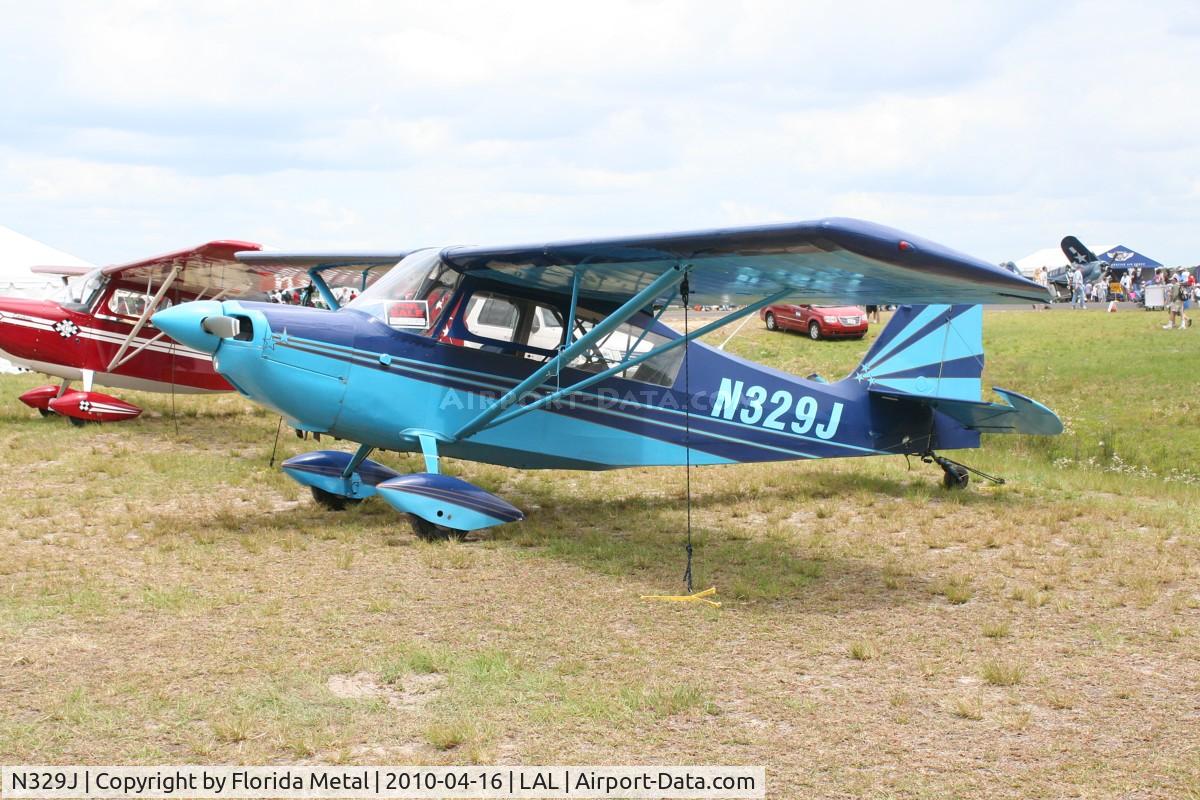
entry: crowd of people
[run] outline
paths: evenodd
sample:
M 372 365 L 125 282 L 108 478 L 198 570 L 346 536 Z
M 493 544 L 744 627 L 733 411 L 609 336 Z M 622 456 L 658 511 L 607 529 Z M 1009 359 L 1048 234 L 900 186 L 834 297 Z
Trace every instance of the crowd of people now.
M 1089 301 L 1096 303 L 1109 303 L 1116 301 L 1145 302 L 1145 290 L 1151 286 L 1162 286 L 1164 304 L 1171 315 L 1171 321 L 1165 328 L 1175 327 L 1177 315 L 1180 328 L 1191 324 L 1184 312 L 1195 302 L 1200 302 L 1200 289 L 1197 285 L 1195 270 L 1181 267 L 1175 269 L 1162 267 L 1155 269 L 1132 267 L 1123 271 L 1119 279 L 1107 268 L 1093 281 L 1087 280 L 1081 265 L 1073 265 L 1066 273 L 1070 301 L 1073 308 L 1086 309 Z M 1048 268 L 1035 269 L 1034 280 L 1041 285 L 1051 288 Z
M 268 292 L 268 301 L 284 304 L 310 306 L 320 308 L 329 308 L 314 286 L 308 286 L 302 289 L 284 289 Z M 346 287 L 333 288 L 335 297 L 340 305 L 344 305 L 356 298 L 359 292 L 352 288 Z

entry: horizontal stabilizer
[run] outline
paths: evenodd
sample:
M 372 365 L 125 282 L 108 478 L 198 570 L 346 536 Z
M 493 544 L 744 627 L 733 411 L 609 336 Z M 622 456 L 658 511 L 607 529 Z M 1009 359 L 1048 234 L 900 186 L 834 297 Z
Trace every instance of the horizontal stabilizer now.
M 1035 435 L 1057 435 L 1063 431 L 1063 426 L 1056 414 L 1044 405 L 1021 394 L 997 387 L 992 387 L 1007 403 L 996 403 L 918 396 L 905 393 L 873 389 L 872 393 L 923 403 L 960 423 L 966 428 L 985 433 L 1015 433 Z

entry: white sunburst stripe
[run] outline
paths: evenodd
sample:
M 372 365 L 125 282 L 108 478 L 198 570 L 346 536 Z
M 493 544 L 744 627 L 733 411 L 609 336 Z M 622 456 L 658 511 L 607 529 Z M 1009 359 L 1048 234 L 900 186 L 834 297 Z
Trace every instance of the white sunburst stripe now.
M 47 320 L 39 318 L 5 312 L 0 312 L 0 322 L 3 322 L 14 325 L 48 331 L 53 330 L 53 324 Z
M 0 312 L 0 322 L 38 330 L 57 332 L 52 323 L 42 318 L 8 312 Z M 161 343 L 161 340 L 149 345 L 143 349 L 166 354 L 174 353 L 179 356 L 201 360 L 211 361 L 211 355 L 180 344 Z M 118 345 L 123 344 L 129 335 L 80 325 L 78 337 Z M 137 346 L 149 341 L 153 337 L 135 337 L 130 345 Z
M 177 343 L 165 343 L 160 340 L 149 345 L 142 349 L 167 354 L 174 353 L 179 356 L 201 360 L 211 361 L 211 355 Z M 128 336 L 114 332 L 90 327 L 81 327 L 79 335 L 83 338 L 119 345 L 124 343 Z M 150 341 L 151 337 L 135 337 L 131 343 L 131 347 L 135 347 Z
M 131 409 L 90 401 L 89 402 L 88 408 L 82 410 L 99 411 L 109 413 L 132 414 L 140 413 L 140 409 Z

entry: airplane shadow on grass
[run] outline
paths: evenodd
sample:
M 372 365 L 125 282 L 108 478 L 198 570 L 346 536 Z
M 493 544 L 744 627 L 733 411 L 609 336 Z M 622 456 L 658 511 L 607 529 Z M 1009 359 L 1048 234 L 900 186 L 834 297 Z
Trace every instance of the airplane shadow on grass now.
M 737 508 L 749 500 L 789 512 L 812 509 L 814 502 L 843 498 L 853 503 L 867 494 L 939 506 L 984 506 L 998 510 L 1014 501 L 1004 494 L 948 493 L 936 484 L 843 472 L 807 473 L 805 482 L 757 486 L 751 491 L 735 488 L 696 493 L 692 496 L 695 586 L 702 588 L 716 583 L 725 597 L 748 602 L 801 601 L 808 605 L 842 608 L 929 602 L 930 582 L 888 566 L 877 552 L 856 558 L 828 554 L 812 537 L 836 538 L 844 523 L 810 514 L 802 523 L 755 522 L 755 512 Z M 550 489 L 525 494 L 517 489 L 518 500 L 538 507 L 520 524 L 491 529 L 486 536 L 491 540 L 534 549 L 539 553 L 599 572 L 678 589 L 686 558 L 686 507 L 682 493 L 630 496 L 612 500 L 599 497 L 562 497 Z M 724 509 L 731 510 L 726 520 L 713 514 Z
M 815 509 L 838 509 L 838 503 L 861 503 L 865 497 L 893 498 L 941 510 L 958 506 L 984 506 L 999 512 L 1017 500 L 1002 493 L 948 492 L 924 476 L 901 480 L 852 472 L 808 471 L 798 481 L 794 475 L 748 488 L 734 482 L 714 491 L 694 490 L 692 499 L 695 587 L 718 586 L 724 599 L 750 603 L 794 602 L 815 611 L 930 603 L 934 579 L 903 573 L 877 549 L 858 558 L 830 553 L 820 542 L 834 542 L 848 523 L 820 515 Z M 604 498 L 598 488 L 586 497 L 568 495 L 560 484 L 522 477 L 504 492 L 529 513 L 525 521 L 484 531 L 467 542 L 468 546 L 483 539 L 531 556 L 560 560 L 595 573 L 634 581 L 638 590 L 681 591 L 686 552 L 686 508 L 682 490 Z M 210 522 L 214 529 L 243 534 L 287 532 L 314 539 L 377 534 L 391 545 L 408 536 L 408 521 L 375 498 L 342 513 L 320 510 L 303 498 L 295 508 L 251 514 L 218 512 Z M 512 475 L 506 471 L 484 476 L 483 484 L 502 483 Z M 863 510 L 866 517 L 890 512 L 878 502 Z M 758 508 L 771 508 L 774 524 Z M 806 514 L 801 521 L 789 518 L 798 511 Z

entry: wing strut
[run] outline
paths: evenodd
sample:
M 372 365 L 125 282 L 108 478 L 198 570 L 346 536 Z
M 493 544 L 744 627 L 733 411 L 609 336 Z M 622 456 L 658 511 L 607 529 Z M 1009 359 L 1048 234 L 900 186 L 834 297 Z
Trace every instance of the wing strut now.
M 332 291 L 321 274 L 322 270 L 329 267 L 316 266 L 311 268 L 307 272 L 311 281 L 323 299 L 330 309 L 335 311 L 340 308 L 340 304 L 335 297 Z
M 144 341 L 124 355 L 125 356 L 114 364 L 110 364 L 109 368 L 105 371 L 111 372 L 127 363 L 148 347 L 166 336 L 165 332 L 160 332 L 153 337 Z M 224 289 L 213 296 L 210 300 L 219 300 L 227 294 L 228 290 Z M 193 299 L 196 301 L 203 299 L 206 290 Z M 127 341 L 132 341 L 132 333 L 127 339 Z M 172 351 L 172 357 L 174 357 L 174 351 Z
M 626 360 L 563 389 L 558 390 L 529 404 L 520 406 L 500 416 L 483 427 L 495 427 L 524 414 L 542 407 L 564 396 L 578 392 L 605 379 L 682 345 L 730 323 L 737 319 L 753 313 L 766 306 L 774 303 L 795 292 L 790 289 L 785 289 L 728 314 L 722 318 L 660 345 L 647 352 Z
M 111 372 L 128 349 L 133 340 L 146 324 L 168 289 L 172 286 L 182 267 L 180 263 L 176 261 L 167 277 L 151 301 L 146 307 L 126 338 L 112 358 L 104 372 Z
M 486 427 L 505 410 L 539 387 L 545 379 L 619 326 L 635 315 L 665 292 L 674 289 L 685 277 L 691 266 L 677 264 L 654 280 L 624 304 L 546 362 L 527 378 L 488 407 L 452 435 L 451 440 L 456 441 L 470 437 Z

